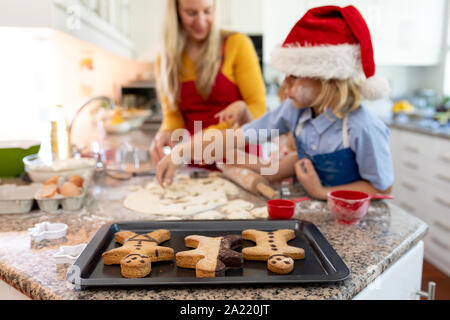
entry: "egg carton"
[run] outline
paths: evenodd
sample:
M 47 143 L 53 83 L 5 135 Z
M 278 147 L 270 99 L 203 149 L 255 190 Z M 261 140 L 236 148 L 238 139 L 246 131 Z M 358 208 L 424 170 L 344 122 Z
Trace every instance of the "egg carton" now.
M 82 194 L 78 196 L 68 197 L 64 197 L 63 195 L 59 194 L 52 198 L 45 199 L 39 198 L 39 191 L 35 194 L 35 199 L 41 211 L 48 213 L 57 213 L 61 208 L 65 211 L 78 211 L 82 209 L 84 205 L 86 196 L 87 185 L 86 181 L 82 187 Z
M 7 185 L 0 186 L 0 214 L 18 214 L 29 213 L 32 209 L 35 200 L 34 197 L 35 193 L 42 187 L 42 184 L 32 184 L 27 186 Z
M 60 195 L 50 199 L 43 199 L 35 198 L 41 211 L 49 213 L 54 213 L 58 212 L 61 207 L 65 211 L 77 211 L 82 209 L 84 205 L 86 194 L 85 188 L 83 192 L 80 196 L 72 197 L 64 197 Z

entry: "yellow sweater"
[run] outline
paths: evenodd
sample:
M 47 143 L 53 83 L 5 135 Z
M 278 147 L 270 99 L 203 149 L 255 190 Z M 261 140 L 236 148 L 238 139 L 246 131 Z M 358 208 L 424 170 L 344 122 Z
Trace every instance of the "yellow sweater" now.
M 246 104 L 251 115 L 256 119 L 260 117 L 266 113 L 265 86 L 257 56 L 252 41 L 246 36 L 239 33 L 234 33 L 227 37 L 225 48 L 225 56 L 221 71 L 227 78 L 239 88 L 242 97 Z M 167 97 L 162 96 L 161 101 L 163 116 L 163 120 L 160 130 L 167 130 L 171 131 L 185 127 L 183 116 L 178 108 L 169 106 Z M 184 72 L 180 82 L 195 81 L 196 75 L 195 64 L 185 52 L 182 58 Z M 221 123 L 208 128 L 226 129 L 230 127 L 227 123 Z M 160 58 L 158 58 L 156 64 L 156 76 L 160 76 Z

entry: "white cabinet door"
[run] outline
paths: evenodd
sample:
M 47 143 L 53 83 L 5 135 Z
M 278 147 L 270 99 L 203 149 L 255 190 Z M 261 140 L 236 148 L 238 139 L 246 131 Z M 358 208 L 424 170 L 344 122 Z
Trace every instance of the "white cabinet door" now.
M 353 300 L 417 300 L 420 298 L 417 294 L 421 287 L 424 246 L 423 242 L 421 241 L 411 249 L 395 263 L 386 270 L 377 278 L 356 296 Z
M 440 62 L 443 43 L 445 12 L 446 7 L 445 0 L 424 1 L 420 0 L 397 0 L 393 1 L 379 0 L 309 0 L 305 1 L 293 0 L 264 0 L 264 25 L 264 32 L 267 44 L 266 52 L 271 52 L 275 44 L 283 42 L 289 31 L 308 9 L 319 6 L 328 5 L 346 6 L 353 5 L 359 10 L 365 19 L 370 29 L 374 47 L 375 61 L 378 65 L 408 65 L 427 66 L 436 65 Z
M 221 27 L 226 30 L 231 31 L 236 31 L 248 34 L 260 34 L 263 32 L 262 21 L 263 1 L 259 0 L 226 0 L 217 2 Z

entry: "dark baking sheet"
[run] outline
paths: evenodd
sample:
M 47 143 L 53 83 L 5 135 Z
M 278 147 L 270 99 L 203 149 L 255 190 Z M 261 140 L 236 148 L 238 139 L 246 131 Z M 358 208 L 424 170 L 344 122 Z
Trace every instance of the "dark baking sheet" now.
M 346 279 L 349 275 L 349 270 L 345 264 L 318 229 L 310 222 L 299 220 L 238 220 L 212 221 L 173 221 L 123 222 L 104 225 L 96 234 L 68 272 L 68 279 L 77 284 L 82 288 L 91 287 L 116 286 L 194 285 L 259 284 L 310 283 L 336 282 Z M 148 233 L 158 229 L 166 229 L 171 231 L 171 240 L 159 245 L 172 247 L 175 253 L 192 249 L 185 247 L 184 240 L 186 236 L 195 234 L 214 237 L 232 234 L 239 234 L 246 229 L 255 229 L 265 231 L 274 231 L 280 229 L 294 229 L 296 233 L 296 239 L 289 241 L 289 245 L 303 248 L 305 252 L 305 260 L 295 260 L 295 267 L 292 273 L 285 275 L 278 275 L 267 270 L 266 262 L 258 261 L 245 261 L 242 270 L 227 270 L 225 277 L 205 278 L 196 278 L 194 269 L 177 268 L 175 261 L 152 263 L 152 271 L 150 275 L 144 278 L 136 279 L 128 279 L 121 276 L 120 265 L 107 266 L 103 265 L 102 253 L 120 245 L 113 240 L 116 232 L 128 230 L 140 234 Z M 243 247 L 255 246 L 251 241 L 243 240 Z M 72 276 L 76 269 L 78 277 Z

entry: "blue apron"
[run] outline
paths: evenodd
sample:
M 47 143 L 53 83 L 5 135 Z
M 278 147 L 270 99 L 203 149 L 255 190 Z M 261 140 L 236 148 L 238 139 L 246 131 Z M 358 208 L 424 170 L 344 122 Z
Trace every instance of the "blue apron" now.
M 326 154 L 321 154 L 311 157 L 304 151 L 300 138 L 300 134 L 303 129 L 304 122 L 298 125 L 295 132 L 297 150 L 299 159 L 307 158 L 311 160 L 320 179 L 323 186 L 331 187 L 341 185 L 343 185 L 362 180 L 361 176 L 360 176 L 355 154 L 350 147 L 347 129 L 348 116 L 347 114 L 343 120 L 343 139 L 344 149 Z

